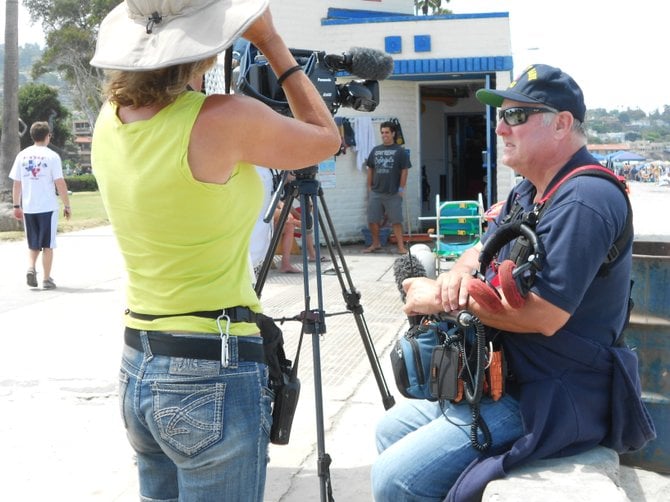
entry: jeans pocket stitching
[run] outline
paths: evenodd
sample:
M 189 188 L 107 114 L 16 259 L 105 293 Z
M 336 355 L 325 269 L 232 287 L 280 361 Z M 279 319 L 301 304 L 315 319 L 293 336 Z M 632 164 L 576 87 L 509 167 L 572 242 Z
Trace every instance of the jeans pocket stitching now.
M 118 390 L 119 410 L 121 418 L 124 428 L 127 428 L 127 421 L 125 417 L 125 404 L 126 396 L 130 378 L 129 374 L 123 370 L 119 370 L 119 385 Z
M 180 454 L 191 457 L 196 455 L 217 442 L 223 437 L 223 407 L 226 383 L 206 384 L 175 384 L 154 382 L 152 389 L 154 400 L 154 419 L 159 431 L 161 439 L 169 446 Z

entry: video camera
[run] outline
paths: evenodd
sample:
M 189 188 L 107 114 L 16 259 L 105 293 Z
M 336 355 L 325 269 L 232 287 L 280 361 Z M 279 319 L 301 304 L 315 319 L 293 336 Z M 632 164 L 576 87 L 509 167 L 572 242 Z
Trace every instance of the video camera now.
M 342 107 L 348 107 L 358 111 L 373 112 L 379 103 L 379 80 L 384 79 L 393 71 L 393 59 L 381 52 L 373 49 L 352 48 L 350 52 L 340 55 L 327 55 L 323 52 L 295 49 L 291 49 L 291 53 L 315 86 L 333 115 Z M 256 98 L 284 115 L 290 115 L 290 108 L 283 91 L 266 58 L 248 41 L 244 47 L 238 47 L 240 62 L 237 83 L 237 92 Z M 353 80 L 344 84 L 336 84 L 336 73 L 346 71 L 363 80 Z

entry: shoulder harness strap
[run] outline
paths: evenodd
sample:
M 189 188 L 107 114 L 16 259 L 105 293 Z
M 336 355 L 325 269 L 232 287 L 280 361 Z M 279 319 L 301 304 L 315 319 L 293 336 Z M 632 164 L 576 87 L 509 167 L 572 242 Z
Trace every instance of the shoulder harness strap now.
M 558 189 L 562 186 L 564 182 L 573 177 L 586 175 L 599 177 L 610 181 L 616 185 L 624 195 L 628 208 L 624 232 L 617 238 L 608 252 L 605 260 L 599 270 L 598 276 L 606 276 L 609 270 L 610 265 L 619 255 L 621 251 L 634 234 L 632 212 L 632 208 L 629 197 L 625 179 L 616 175 L 609 169 L 599 165 L 586 165 L 573 170 L 558 181 L 555 186 L 545 194 L 537 204 L 536 209 L 537 220 L 550 204 L 551 198 Z

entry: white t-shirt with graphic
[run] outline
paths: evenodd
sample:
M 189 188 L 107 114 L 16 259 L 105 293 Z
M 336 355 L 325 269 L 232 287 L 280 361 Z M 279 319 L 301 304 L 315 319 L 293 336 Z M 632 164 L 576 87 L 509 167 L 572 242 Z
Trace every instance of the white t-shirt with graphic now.
M 11 179 L 22 182 L 22 208 L 25 213 L 44 213 L 58 210 L 58 201 L 54 181 L 63 177 L 61 158 L 56 152 L 45 146 L 33 145 L 23 150 L 17 155 L 9 175 Z

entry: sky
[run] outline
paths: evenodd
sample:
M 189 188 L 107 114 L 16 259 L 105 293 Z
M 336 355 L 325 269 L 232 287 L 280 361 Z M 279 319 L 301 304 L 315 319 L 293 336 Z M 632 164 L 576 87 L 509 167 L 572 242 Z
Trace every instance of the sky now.
M 509 12 L 514 74 L 518 75 L 530 63 L 543 63 L 558 67 L 573 77 L 583 90 L 587 109 L 602 108 L 609 110 L 641 109 L 649 113 L 670 104 L 670 65 L 668 55 L 670 44 L 670 4 L 660 0 L 638 0 L 634 2 L 614 0 L 452 0 L 445 6 L 455 13 L 478 12 Z
M 23 6 L 23 2 L 19 0 L 19 47 L 28 43 L 37 43 L 43 46 L 44 44 L 44 36 L 43 36 L 40 25 L 32 25 L 28 11 Z M 0 26 L 2 30 L 0 39 L 0 43 L 4 44 L 5 11 L 5 0 L 0 0 Z
M 587 108 L 603 108 L 610 110 L 641 109 L 649 113 L 670 104 L 670 64 L 668 58 L 670 43 L 670 4 L 662 0 L 638 0 L 634 2 L 618 0 L 452 0 L 445 5 L 455 13 L 496 12 L 509 12 L 512 49 L 515 64 L 514 75 L 518 75 L 529 63 L 544 63 L 559 67 L 572 76 L 583 89 Z M 39 26 L 31 26 L 28 14 L 21 5 L 19 15 L 19 45 L 30 43 L 45 44 Z M 5 0 L 0 0 L 0 26 L 4 27 Z

